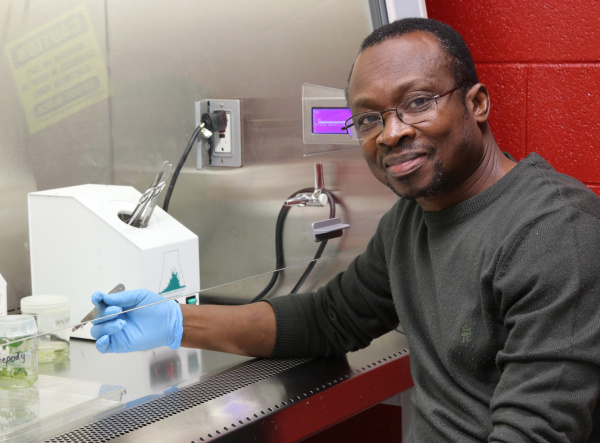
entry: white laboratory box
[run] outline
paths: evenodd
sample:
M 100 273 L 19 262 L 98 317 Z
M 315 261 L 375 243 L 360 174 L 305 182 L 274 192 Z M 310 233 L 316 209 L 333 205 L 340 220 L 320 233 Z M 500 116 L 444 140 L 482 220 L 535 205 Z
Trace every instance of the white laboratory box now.
M 197 293 L 200 289 L 198 237 L 157 205 L 147 227 L 143 228 L 130 226 L 120 218 L 119 214 L 131 214 L 142 194 L 130 186 L 101 185 L 89 184 L 37 192 L 28 193 L 29 227 L 32 285 L 32 294 L 64 294 L 71 298 L 71 324 L 75 324 L 93 308 L 90 298 L 94 291 L 108 292 L 121 282 L 127 290 L 145 288 L 169 298 L 174 298 L 184 303 L 185 297 Z M 92 325 L 88 324 L 71 335 L 82 338 L 91 338 L 89 330 Z

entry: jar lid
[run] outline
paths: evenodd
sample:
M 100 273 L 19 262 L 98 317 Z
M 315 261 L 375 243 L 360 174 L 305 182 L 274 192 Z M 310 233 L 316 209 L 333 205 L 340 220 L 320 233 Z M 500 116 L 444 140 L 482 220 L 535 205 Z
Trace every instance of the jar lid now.
M 28 296 L 21 299 L 21 310 L 23 313 L 34 314 L 41 314 L 55 312 L 71 308 L 70 307 L 70 297 L 63 295 L 35 295 L 31 296 Z
M 32 315 L 4 315 L 0 317 L 0 337 L 9 339 L 32 335 L 37 333 L 37 327 L 35 319 Z

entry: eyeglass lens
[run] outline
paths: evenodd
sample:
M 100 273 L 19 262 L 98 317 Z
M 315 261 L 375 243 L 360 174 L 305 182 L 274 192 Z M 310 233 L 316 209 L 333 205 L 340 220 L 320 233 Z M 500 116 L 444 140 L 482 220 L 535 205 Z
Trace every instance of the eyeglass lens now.
M 411 97 L 403 101 L 394 109 L 385 110 L 384 112 L 372 111 L 356 115 L 346 121 L 345 127 L 350 137 L 360 140 L 376 137 L 384 128 L 384 114 L 391 111 L 395 111 L 399 119 L 405 124 L 410 125 L 421 123 L 434 117 L 437 112 L 437 102 L 435 98 L 432 94 Z

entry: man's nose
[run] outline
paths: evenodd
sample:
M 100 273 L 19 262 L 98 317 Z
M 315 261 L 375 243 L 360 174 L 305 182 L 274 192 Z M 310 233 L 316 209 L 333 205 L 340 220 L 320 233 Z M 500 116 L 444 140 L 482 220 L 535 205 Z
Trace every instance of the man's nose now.
M 414 136 L 414 127 L 403 122 L 397 114 L 395 109 L 386 112 L 383 117 L 384 123 L 383 128 L 378 138 L 379 138 L 380 143 L 390 146 L 397 146 L 404 137 L 409 137 Z

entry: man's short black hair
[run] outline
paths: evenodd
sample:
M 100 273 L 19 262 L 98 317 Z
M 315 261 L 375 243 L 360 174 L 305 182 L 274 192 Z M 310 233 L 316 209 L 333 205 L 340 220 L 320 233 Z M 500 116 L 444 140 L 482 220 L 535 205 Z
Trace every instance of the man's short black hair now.
M 475 84 L 479 82 L 475 67 L 470 50 L 460 34 L 451 27 L 437 20 L 424 18 L 404 18 L 382 26 L 375 30 L 363 40 L 359 53 L 370 47 L 374 46 L 392 38 L 396 38 L 411 32 L 426 32 L 431 34 L 436 37 L 441 47 L 448 56 L 450 61 L 449 68 L 456 80 L 457 85 L 465 83 Z M 351 70 L 348 80 L 349 83 L 352 72 Z M 346 97 L 347 95 L 347 85 L 346 87 Z

